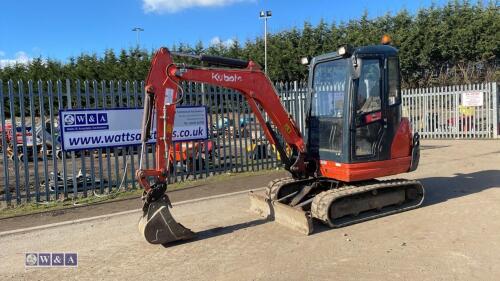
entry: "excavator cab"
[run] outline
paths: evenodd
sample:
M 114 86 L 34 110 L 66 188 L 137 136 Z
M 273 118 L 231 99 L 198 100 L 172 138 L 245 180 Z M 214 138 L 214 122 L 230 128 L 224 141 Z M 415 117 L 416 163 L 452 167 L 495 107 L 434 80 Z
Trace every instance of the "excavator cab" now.
M 414 171 L 419 163 L 419 136 L 412 133 L 408 119 L 401 116 L 401 79 L 397 48 L 387 45 L 376 45 L 355 48 L 344 46 L 336 52 L 324 54 L 313 58 L 309 66 L 308 93 L 306 101 L 306 129 L 303 133 L 307 152 L 306 161 L 310 177 L 280 179 L 270 183 L 266 191 L 270 204 L 263 204 L 264 199 L 255 195 L 251 196 L 251 209 L 261 214 L 274 216 L 274 220 L 303 233 L 308 234 L 312 232 L 312 219 L 317 219 L 332 227 L 340 227 L 418 207 L 424 199 L 424 188 L 418 181 L 408 180 L 379 180 L 378 178 Z
M 310 93 L 307 100 L 308 110 L 306 139 L 309 157 L 318 160 L 319 171 L 323 176 L 348 182 L 365 180 L 408 171 L 408 166 L 391 160 L 398 157 L 398 147 L 409 148 L 410 135 L 396 137 L 401 125 L 401 104 L 400 73 L 397 49 L 387 45 L 378 45 L 357 48 L 341 47 L 338 52 L 326 54 L 313 58 L 310 65 L 309 84 Z

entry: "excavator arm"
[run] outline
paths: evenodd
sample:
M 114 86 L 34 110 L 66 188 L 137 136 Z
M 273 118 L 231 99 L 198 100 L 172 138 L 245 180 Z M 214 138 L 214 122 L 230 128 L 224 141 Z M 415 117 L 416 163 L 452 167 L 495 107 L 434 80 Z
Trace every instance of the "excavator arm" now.
M 178 65 L 173 62 L 172 54 L 167 48 L 160 48 L 153 57 L 145 88 L 146 93 L 144 103 L 141 159 L 139 168 L 136 172 L 136 178 L 144 190 L 144 214 L 139 227 L 150 243 L 164 243 L 176 240 L 192 238 L 193 233 L 175 221 L 168 210 L 170 202 L 166 194 L 167 178 L 169 173 L 170 159 L 169 154 L 174 150 L 172 137 L 176 107 L 183 97 L 181 82 L 186 81 L 205 83 L 232 89 L 239 91 L 245 98 L 263 129 L 266 136 L 270 143 L 275 145 L 285 166 L 291 173 L 294 178 L 307 178 L 305 143 L 301 134 L 293 119 L 280 102 L 278 95 L 271 82 L 261 70 L 259 66 L 253 62 L 234 59 L 210 56 L 191 56 L 208 63 L 231 68 L 218 68 Z M 156 161 L 154 169 L 143 169 L 142 162 L 145 144 L 150 137 L 153 118 L 156 118 Z M 294 162 L 289 159 L 271 127 L 270 123 L 266 121 L 260 109 L 265 112 L 282 136 L 285 142 L 299 153 Z
M 260 108 L 264 111 L 280 133 L 286 143 L 297 150 L 298 156 L 293 165 L 283 149 L 279 149 L 281 158 L 285 163 L 285 167 L 297 178 L 302 178 L 306 176 L 305 158 L 305 145 L 301 134 L 293 119 L 280 102 L 278 95 L 271 82 L 254 62 L 210 56 L 199 56 L 200 60 L 216 64 L 234 67 L 246 67 L 241 69 L 204 68 L 189 66 L 178 66 L 173 62 L 172 55 L 167 48 L 160 48 L 153 59 L 145 87 L 146 93 L 144 104 L 142 142 L 145 143 L 151 135 L 152 118 L 156 118 L 156 159 L 155 168 L 150 170 L 138 169 L 137 176 L 139 181 L 147 192 L 150 188 L 147 177 L 156 177 L 159 182 L 165 181 L 168 174 L 169 164 L 169 153 L 173 150 L 172 135 L 177 103 L 182 99 L 182 88 L 179 84 L 183 81 L 206 83 L 239 91 L 246 99 L 250 107 L 263 129 L 266 136 L 270 143 L 279 147 L 279 143 L 269 124 L 265 120 Z

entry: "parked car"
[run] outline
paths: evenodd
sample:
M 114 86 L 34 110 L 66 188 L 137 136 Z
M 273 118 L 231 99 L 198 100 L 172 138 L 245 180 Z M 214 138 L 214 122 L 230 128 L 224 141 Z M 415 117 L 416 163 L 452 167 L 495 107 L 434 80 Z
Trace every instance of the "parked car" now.
M 9 159 L 13 160 L 16 155 L 19 161 L 28 161 L 33 158 L 34 154 L 37 155 L 41 144 L 41 140 L 37 138 L 36 141 L 36 148 L 34 142 L 34 138 L 31 126 L 25 126 L 23 131 L 21 124 L 16 124 L 15 131 L 15 136 L 13 136 L 13 127 L 11 122 L 7 122 L 4 127 L 0 126 L 0 131 L 5 137 L 7 148 L 2 147 L 2 152 L 4 148 Z M 0 147 L 4 143 L 0 141 Z M 26 148 L 26 151 L 23 149 Z M 14 151 L 14 147 L 16 148 Z

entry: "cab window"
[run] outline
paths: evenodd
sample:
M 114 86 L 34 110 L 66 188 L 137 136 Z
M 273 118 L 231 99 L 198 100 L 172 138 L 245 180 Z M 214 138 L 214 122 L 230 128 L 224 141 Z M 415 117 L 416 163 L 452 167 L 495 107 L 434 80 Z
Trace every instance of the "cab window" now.
M 388 60 L 388 88 L 389 106 L 393 105 L 398 104 L 400 103 L 401 95 L 400 84 L 399 63 L 397 58 L 395 57 L 389 57 Z
M 358 83 L 358 90 L 356 104 L 357 115 L 381 110 L 381 98 L 380 79 L 381 75 L 380 66 L 380 61 L 377 59 L 365 59 L 362 64 L 361 69 L 360 77 Z

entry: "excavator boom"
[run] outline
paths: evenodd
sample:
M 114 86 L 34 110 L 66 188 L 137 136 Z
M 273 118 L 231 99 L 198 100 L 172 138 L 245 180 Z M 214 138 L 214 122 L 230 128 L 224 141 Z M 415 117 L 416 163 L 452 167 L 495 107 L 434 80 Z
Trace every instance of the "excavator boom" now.
M 237 90 L 244 96 L 257 119 L 260 123 L 269 142 L 274 145 L 279 145 L 275 135 L 271 131 L 265 120 L 260 108 L 264 111 L 280 133 L 287 144 L 296 149 L 299 155 L 296 162 L 289 165 L 291 173 L 298 178 L 305 176 L 305 144 L 301 134 L 293 119 L 287 112 L 281 103 L 278 95 L 272 84 L 262 71 L 259 66 L 251 61 L 247 61 L 209 56 L 200 56 L 200 60 L 223 65 L 241 67 L 246 63 L 246 67 L 242 69 L 205 68 L 189 66 L 179 66 L 174 64 L 171 53 L 165 48 L 160 48 L 154 56 L 145 87 L 146 93 L 144 104 L 143 128 L 142 141 L 145 142 L 150 136 L 153 113 L 156 119 L 157 132 L 156 137 L 157 145 L 155 170 L 138 170 L 138 179 L 147 191 L 150 187 L 145 178 L 139 175 L 158 177 L 159 181 L 163 182 L 168 172 L 168 151 L 172 151 L 172 136 L 176 105 L 182 98 L 182 88 L 179 84 L 183 81 L 201 82 Z M 285 153 L 281 157 L 284 162 L 291 161 Z
M 151 67 L 146 81 L 144 107 L 142 141 L 144 146 L 146 141 L 150 138 L 152 118 L 156 118 L 157 131 L 156 136 L 156 161 L 154 169 L 142 169 L 142 164 L 136 172 L 136 178 L 144 189 L 144 214 L 138 227 L 150 243 L 165 243 L 177 240 L 191 238 L 193 233 L 175 221 L 168 210 L 169 202 L 166 194 L 167 178 L 169 171 L 170 154 L 173 149 L 172 134 L 173 130 L 176 106 L 183 97 L 181 81 L 189 81 L 207 83 L 239 91 L 246 99 L 251 109 L 260 123 L 269 142 L 277 147 L 281 158 L 287 168 L 295 178 L 303 178 L 307 177 L 305 158 L 305 144 L 301 134 L 293 119 L 287 112 L 281 103 L 278 95 L 272 84 L 255 62 L 211 56 L 190 56 L 203 62 L 236 68 L 236 69 L 211 68 L 177 65 L 173 62 L 172 55 L 167 48 L 160 48 L 153 58 Z M 269 123 L 266 124 L 262 111 L 266 112 L 273 125 L 277 128 L 287 144 L 298 152 L 298 156 L 293 163 L 280 144 Z M 152 178 L 153 184 L 149 184 Z

